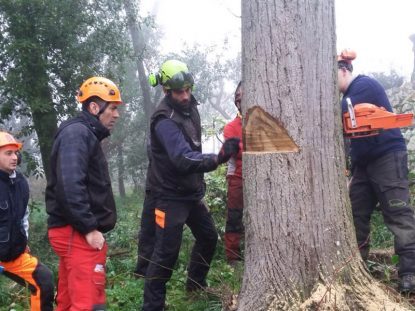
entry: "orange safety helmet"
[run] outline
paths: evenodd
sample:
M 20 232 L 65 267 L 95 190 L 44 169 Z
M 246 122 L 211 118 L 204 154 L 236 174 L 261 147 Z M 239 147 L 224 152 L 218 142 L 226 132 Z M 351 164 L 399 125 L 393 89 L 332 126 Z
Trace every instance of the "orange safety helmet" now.
M 340 55 L 337 56 L 337 60 L 338 62 L 341 61 L 351 64 L 351 62 L 357 57 L 356 52 L 350 49 L 345 49 L 341 51 Z
M 122 102 L 119 90 L 115 83 L 108 79 L 103 77 L 92 77 L 83 82 L 78 92 L 76 97 L 79 103 L 84 103 L 88 99 L 95 96 L 98 97 L 107 102 L 113 102 L 117 104 L 122 104 Z
M 4 147 L 5 146 L 14 146 L 20 150 L 22 147 L 22 143 L 18 142 L 12 135 L 6 132 L 0 131 L 0 148 Z

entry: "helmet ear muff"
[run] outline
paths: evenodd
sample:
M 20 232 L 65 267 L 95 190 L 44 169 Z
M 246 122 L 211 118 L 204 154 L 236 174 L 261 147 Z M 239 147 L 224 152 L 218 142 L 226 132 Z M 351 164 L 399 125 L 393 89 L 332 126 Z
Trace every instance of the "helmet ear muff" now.
M 20 151 L 19 151 L 16 153 L 17 157 L 17 165 L 20 165 L 22 162 L 22 155 Z
M 151 73 L 148 78 L 149 84 L 153 87 L 154 87 L 160 84 L 161 86 L 161 77 L 159 73 Z

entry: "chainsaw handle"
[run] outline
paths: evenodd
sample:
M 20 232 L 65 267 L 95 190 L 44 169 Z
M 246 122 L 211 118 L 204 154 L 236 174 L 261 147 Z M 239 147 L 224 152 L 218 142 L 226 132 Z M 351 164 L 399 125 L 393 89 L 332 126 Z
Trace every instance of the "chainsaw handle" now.
M 347 108 L 349 113 L 351 123 L 351 127 L 353 128 L 357 128 L 357 122 L 356 120 L 354 108 L 352 103 L 349 97 L 347 97 L 346 100 L 347 104 Z

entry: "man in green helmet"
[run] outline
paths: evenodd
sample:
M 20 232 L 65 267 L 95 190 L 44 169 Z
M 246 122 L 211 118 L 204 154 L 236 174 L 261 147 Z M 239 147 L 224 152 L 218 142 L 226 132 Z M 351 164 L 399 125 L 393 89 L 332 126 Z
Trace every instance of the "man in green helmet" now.
M 193 77 L 185 63 L 175 60 L 169 60 L 162 64 L 159 73 L 150 75 L 149 80 L 151 86 L 162 85 L 165 96 L 157 107 L 151 118 L 150 157 L 150 162 L 147 174 L 147 195 L 151 195 L 154 200 L 154 212 L 150 213 L 154 218 L 147 222 L 155 227 L 155 240 L 154 249 L 145 273 L 144 300 L 142 311 L 162 311 L 165 307 L 166 283 L 170 278 L 179 253 L 182 238 L 183 226 L 187 224 L 195 238 L 195 242 L 188 267 L 188 277 L 185 288 L 190 291 L 206 288 L 206 278 L 217 243 L 217 234 L 213 220 L 203 200 L 205 192 L 205 185 L 203 173 L 216 169 L 218 165 L 226 162 L 239 151 L 239 138 L 231 138 L 224 142 L 219 154 L 203 154 L 201 146 L 201 126 L 196 99 L 192 96 Z

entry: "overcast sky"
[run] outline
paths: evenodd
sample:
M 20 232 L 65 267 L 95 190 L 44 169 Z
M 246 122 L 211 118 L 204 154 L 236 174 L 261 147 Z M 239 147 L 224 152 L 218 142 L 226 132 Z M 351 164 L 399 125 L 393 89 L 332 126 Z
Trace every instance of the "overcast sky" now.
M 412 72 L 414 64 L 414 55 L 412 51 L 412 44 L 408 37 L 415 32 L 415 0 L 336 0 L 336 19 L 337 45 L 339 50 L 343 47 L 355 48 L 358 56 L 354 65 L 355 69 L 363 71 L 388 71 L 392 68 L 409 78 Z
M 415 0 L 336 0 L 336 27 L 338 51 L 345 47 L 354 49 L 358 56 L 354 64 L 356 72 L 388 71 L 394 69 L 409 79 L 413 69 L 414 56 L 409 35 L 415 33 Z M 195 42 L 205 45 L 221 44 L 225 38 L 230 42 L 229 54 L 237 55 L 240 48 L 240 0 L 158 0 L 158 7 L 156 21 L 163 29 L 166 38 L 162 43 L 167 51 L 180 51 L 182 42 L 186 41 L 191 44 Z M 143 1 L 142 10 L 144 14 L 153 8 L 154 1 Z

